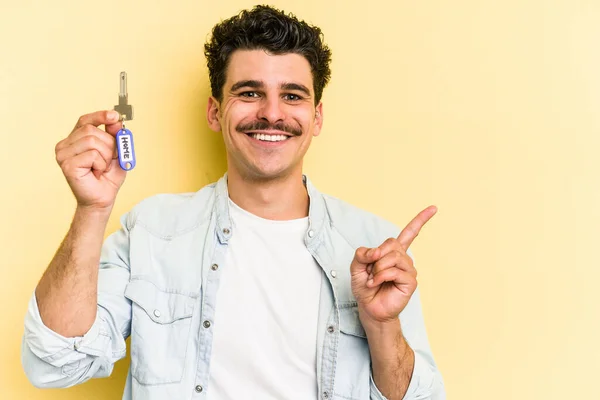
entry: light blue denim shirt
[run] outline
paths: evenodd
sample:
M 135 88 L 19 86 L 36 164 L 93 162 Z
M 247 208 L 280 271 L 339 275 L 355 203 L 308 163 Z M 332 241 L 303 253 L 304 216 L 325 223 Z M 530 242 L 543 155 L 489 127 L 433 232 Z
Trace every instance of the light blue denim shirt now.
M 210 399 L 209 380 L 214 318 L 218 308 L 216 297 L 229 240 L 234 234 L 228 211 L 227 173 L 220 180 L 195 193 L 156 195 L 141 202 L 121 218 L 122 228 L 108 237 L 103 245 L 100 262 L 97 317 L 91 329 L 82 337 L 66 338 L 50 330 L 41 321 L 34 294 L 31 299 L 26 317 L 22 351 L 22 364 L 29 379 L 36 387 L 67 387 L 81 383 L 93 377 L 109 376 L 115 362 L 126 355 L 126 338 L 131 336 L 131 363 L 123 396 L 125 400 Z M 399 229 L 389 222 L 320 192 L 304 177 L 310 199 L 308 228 L 305 234 L 305 245 L 322 269 L 317 335 L 317 384 L 320 399 L 385 399 L 375 385 L 371 374 L 370 355 L 365 332 L 359 320 L 356 300 L 351 292 L 350 265 L 357 247 L 376 247 L 386 239 L 399 235 Z M 414 371 L 405 399 L 445 399 L 444 384 L 429 347 L 417 289 L 399 317 L 405 338 L 415 353 Z

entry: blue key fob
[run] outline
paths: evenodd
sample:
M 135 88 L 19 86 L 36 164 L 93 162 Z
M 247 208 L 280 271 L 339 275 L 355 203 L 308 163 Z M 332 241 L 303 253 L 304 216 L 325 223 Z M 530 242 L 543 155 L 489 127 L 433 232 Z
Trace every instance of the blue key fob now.
M 119 163 L 122 169 L 128 171 L 134 168 L 136 164 L 133 139 L 132 132 L 125 128 L 118 131 L 116 137 L 118 153 Z

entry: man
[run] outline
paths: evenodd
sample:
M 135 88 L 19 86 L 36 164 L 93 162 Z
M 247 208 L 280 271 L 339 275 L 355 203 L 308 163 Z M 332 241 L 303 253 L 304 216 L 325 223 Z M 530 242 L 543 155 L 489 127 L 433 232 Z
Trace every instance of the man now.
M 114 112 L 103 111 L 81 116 L 72 133 L 56 145 L 56 158 L 79 204 L 69 231 L 34 292 L 26 318 L 22 361 L 28 377 L 37 387 L 65 387 L 110 374 L 114 363 L 126 354 L 125 338 L 131 335 L 131 364 L 123 399 L 444 399 L 444 388 L 427 340 L 416 282 L 416 272 L 407 249 L 436 208 L 426 208 L 401 232 L 388 222 L 317 191 L 302 173 L 302 162 L 313 136 L 319 135 L 323 121 L 322 91 L 329 79 L 330 51 L 323 42 L 320 30 L 278 10 L 261 5 L 217 24 L 205 48 L 212 90 L 207 109 L 209 128 L 222 132 L 227 152 L 228 171 L 219 181 L 192 194 L 155 196 L 141 202 L 122 218 L 122 228 L 102 242 L 113 204 L 126 175 L 115 160 L 115 134 L 122 125 Z

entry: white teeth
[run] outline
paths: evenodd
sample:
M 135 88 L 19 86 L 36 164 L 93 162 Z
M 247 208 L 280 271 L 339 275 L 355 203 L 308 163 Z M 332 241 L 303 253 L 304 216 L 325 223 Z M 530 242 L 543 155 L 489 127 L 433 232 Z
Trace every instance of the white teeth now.
M 264 141 L 273 141 L 273 142 L 286 140 L 288 137 L 284 135 L 274 135 L 256 134 L 252 134 L 252 137 L 259 140 Z

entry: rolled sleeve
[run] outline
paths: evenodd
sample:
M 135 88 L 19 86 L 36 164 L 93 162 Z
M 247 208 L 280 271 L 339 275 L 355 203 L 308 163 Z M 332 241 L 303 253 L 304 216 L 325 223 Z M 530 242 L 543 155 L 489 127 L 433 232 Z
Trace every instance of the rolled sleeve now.
M 124 357 L 126 353 L 126 346 L 122 334 L 110 334 L 108 325 L 103 319 L 103 311 L 99 308 L 95 321 L 87 333 L 79 337 L 65 337 L 53 331 L 44 325 L 38 310 L 35 292 L 31 297 L 25 320 L 25 330 L 22 347 L 22 363 L 27 376 L 36 387 L 68 387 L 85 381 L 93 377 L 103 377 L 111 374 L 114 362 Z
M 432 370 L 431 365 L 426 361 L 419 354 L 415 353 L 415 362 L 412 377 L 408 388 L 403 400 L 445 400 L 445 393 L 440 374 L 436 371 Z M 379 390 L 376 385 L 371 374 L 370 383 L 370 396 L 372 400 L 388 400 Z
M 373 400 L 388 400 L 379 390 L 376 385 L 373 379 L 372 373 L 371 372 L 370 379 L 370 399 Z
M 100 329 L 97 315 L 94 323 L 90 329 L 84 336 L 67 338 L 57 333 L 48 328 L 42 321 L 37 304 L 38 303 L 34 292 L 30 300 L 27 313 L 25 320 L 25 331 L 24 340 L 33 354 L 42 360 L 54 366 L 61 367 L 66 364 L 85 358 L 86 353 L 75 351 L 82 346 L 89 348 L 98 338 Z

